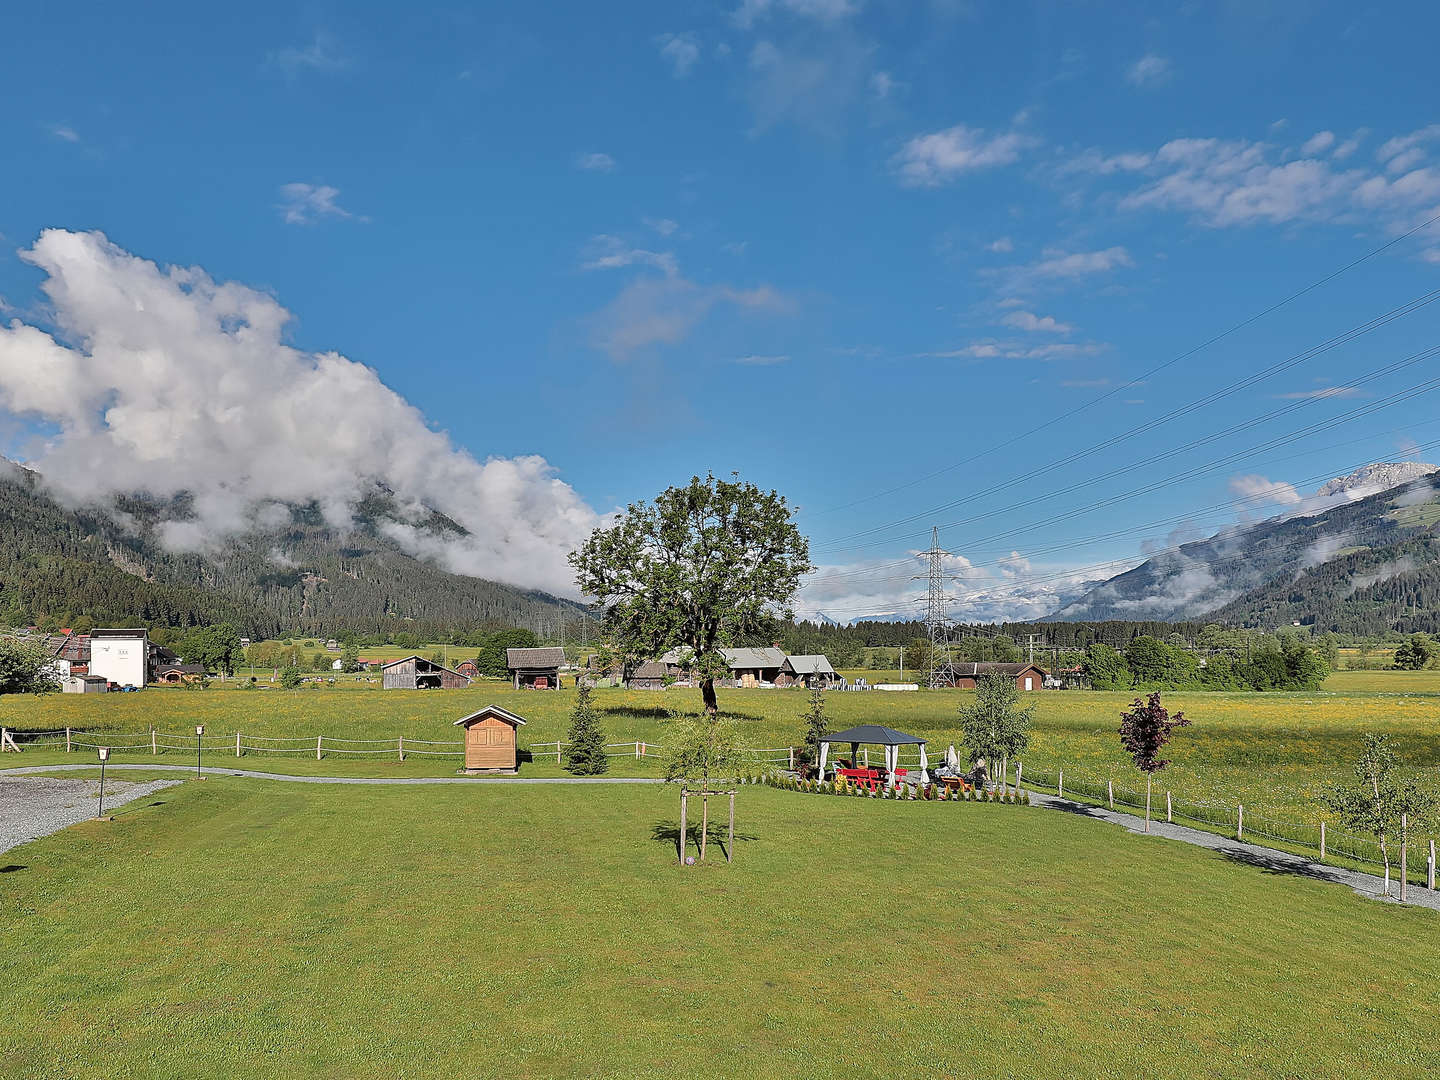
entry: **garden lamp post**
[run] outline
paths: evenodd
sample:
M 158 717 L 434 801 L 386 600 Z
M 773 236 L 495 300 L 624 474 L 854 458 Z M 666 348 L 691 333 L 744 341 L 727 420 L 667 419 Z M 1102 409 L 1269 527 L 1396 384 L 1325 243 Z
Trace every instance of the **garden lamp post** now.
M 205 730 L 203 725 L 197 725 L 195 730 L 197 741 L 197 779 L 201 779 L 201 739 Z
M 97 812 L 97 818 L 103 819 L 103 805 L 105 774 L 105 765 L 109 755 L 109 748 L 102 746 L 97 748 L 98 756 L 100 764 L 100 779 L 99 806 Z

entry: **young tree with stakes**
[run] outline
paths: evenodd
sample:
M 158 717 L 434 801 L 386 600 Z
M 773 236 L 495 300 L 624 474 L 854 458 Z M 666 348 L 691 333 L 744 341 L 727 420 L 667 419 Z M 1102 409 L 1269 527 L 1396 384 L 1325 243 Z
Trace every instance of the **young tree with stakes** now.
M 1398 833 L 1403 846 L 1407 841 L 1409 829 L 1423 826 L 1433 821 L 1440 806 L 1440 798 L 1435 791 L 1412 778 L 1398 778 L 1393 774 L 1399 759 L 1389 736 L 1366 734 L 1360 759 L 1354 768 L 1357 783 L 1352 787 L 1336 786 L 1321 798 L 1346 827 L 1374 835 L 1380 847 L 1384 869 L 1384 896 L 1390 896 L 1390 838 Z
M 1191 722 L 1181 713 L 1171 715 L 1162 705 L 1160 692 L 1153 692 L 1147 700 L 1135 699 L 1130 710 L 1122 713 L 1119 731 L 1123 747 L 1132 757 L 1137 767 L 1145 773 L 1147 782 L 1146 798 L 1145 831 L 1149 832 L 1150 824 L 1153 775 L 1167 766 L 1170 761 L 1159 757 L 1159 753 L 1168 742 L 1175 728 L 1189 726 Z
M 803 575 L 811 570 L 808 541 L 793 523 L 794 512 L 782 496 L 742 480 L 724 481 L 709 475 L 663 491 L 652 504 L 632 503 L 617 523 L 597 529 L 570 558 L 579 587 L 603 611 L 606 630 L 624 653 L 655 657 L 676 646 L 689 650 L 699 677 L 705 711 L 713 716 L 719 710 L 714 681 L 730 674 L 720 648 L 772 633 L 777 618 L 791 618 L 788 606 Z
M 605 753 L 605 737 L 593 704 L 593 693 L 583 677 L 579 683 L 576 702 L 572 713 L 565 757 L 565 769 L 575 775 L 599 775 L 608 771 L 608 759 Z
M 739 745 L 738 730 L 733 722 L 714 713 L 706 712 L 700 715 L 671 715 L 672 725 L 666 737 L 671 748 L 666 767 L 666 782 L 699 783 L 702 800 L 702 825 L 700 837 L 700 860 L 704 862 L 708 827 L 708 795 L 712 778 L 735 778 L 744 761 Z M 681 840 L 682 850 L 686 842 L 684 823 L 682 818 Z
M 1033 717 L 1034 703 L 1019 708 L 1020 692 L 1013 678 L 999 674 L 983 676 L 977 681 L 974 703 L 959 709 L 963 743 L 969 752 L 971 765 L 983 758 L 991 771 L 997 758 L 1003 762 L 1000 777 L 1003 790 L 1008 773 L 1008 757 L 1021 755 L 1029 744 L 1029 730 Z

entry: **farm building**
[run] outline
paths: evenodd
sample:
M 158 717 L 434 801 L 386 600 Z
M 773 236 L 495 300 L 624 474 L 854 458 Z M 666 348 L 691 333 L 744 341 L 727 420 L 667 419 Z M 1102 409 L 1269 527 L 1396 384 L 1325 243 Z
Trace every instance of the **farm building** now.
M 207 675 L 204 666 L 199 664 L 177 663 L 165 663 L 156 666 L 153 681 L 158 683 L 172 685 L 197 683 Z
M 455 672 L 463 675 L 472 680 L 478 677 L 480 673 L 476 661 L 472 660 L 465 660 L 455 665 Z
M 151 647 L 147 632 L 142 629 L 94 629 L 90 636 L 90 658 L 88 673 L 101 676 L 108 681 L 121 686 L 144 687 L 149 680 L 152 660 Z
M 809 687 L 828 688 L 839 685 L 842 680 L 825 655 L 809 655 L 787 656 L 782 665 L 776 681 L 776 686 L 787 686 L 799 684 Z
M 967 662 L 949 664 L 947 684 L 956 688 L 973 689 L 977 684 L 977 680 L 988 675 L 1003 675 L 1013 678 L 1019 690 L 1039 690 L 1045 687 L 1046 671 L 1031 663 Z
M 720 650 L 732 672 L 732 677 L 740 687 L 753 686 L 761 682 L 774 683 L 779 674 L 786 658 L 784 652 L 777 645 L 765 648 L 728 648 Z
M 537 648 L 506 648 L 507 666 L 511 674 L 514 688 L 559 688 L 559 670 L 566 662 L 564 651 L 561 647 L 541 647 Z
M 419 689 L 436 688 L 449 689 L 467 687 L 470 681 L 467 677 L 442 665 L 415 655 L 383 664 L 383 689 Z
M 669 672 L 667 667 L 664 663 L 657 661 L 649 661 L 638 666 L 632 673 L 627 683 L 627 689 L 664 689 Z
M 490 771 L 515 771 L 518 766 L 518 727 L 527 723 L 524 719 L 498 706 L 490 705 L 455 722 L 455 726 L 463 726 L 465 730 L 465 769 L 467 773 Z

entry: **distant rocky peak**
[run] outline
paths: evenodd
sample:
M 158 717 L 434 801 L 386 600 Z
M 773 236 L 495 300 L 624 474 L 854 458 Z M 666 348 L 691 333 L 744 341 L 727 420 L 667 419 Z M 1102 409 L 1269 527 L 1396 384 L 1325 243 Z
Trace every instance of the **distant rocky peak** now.
M 1328 481 L 1317 490 L 1317 496 L 1324 497 L 1346 494 L 1358 499 L 1398 486 L 1440 470 L 1436 465 L 1417 462 L 1392 462 L 1368 464 L 1343 477 L 1338 477 Z

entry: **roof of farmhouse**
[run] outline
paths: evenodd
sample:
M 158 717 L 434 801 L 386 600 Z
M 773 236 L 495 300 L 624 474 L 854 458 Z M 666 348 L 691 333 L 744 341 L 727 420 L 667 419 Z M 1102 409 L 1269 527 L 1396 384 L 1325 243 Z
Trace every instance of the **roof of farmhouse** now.
M 784 651 L 775 647 L 765 647 L 763 648 L 726 648 L 720 650 L 731 669 L 770 668 L 779 668 L 786 659 Z
M 513 670 L 558 668 L 566 663 L 565 651 L 559 647 L 539 647 L 537 648 L 506 648 L 507 667 Z
M 787 662 L 792 671 L 797 675 L 816 674 L 832 674 L 836 672 L 825 655 L 799 655 L 787 657 Z

